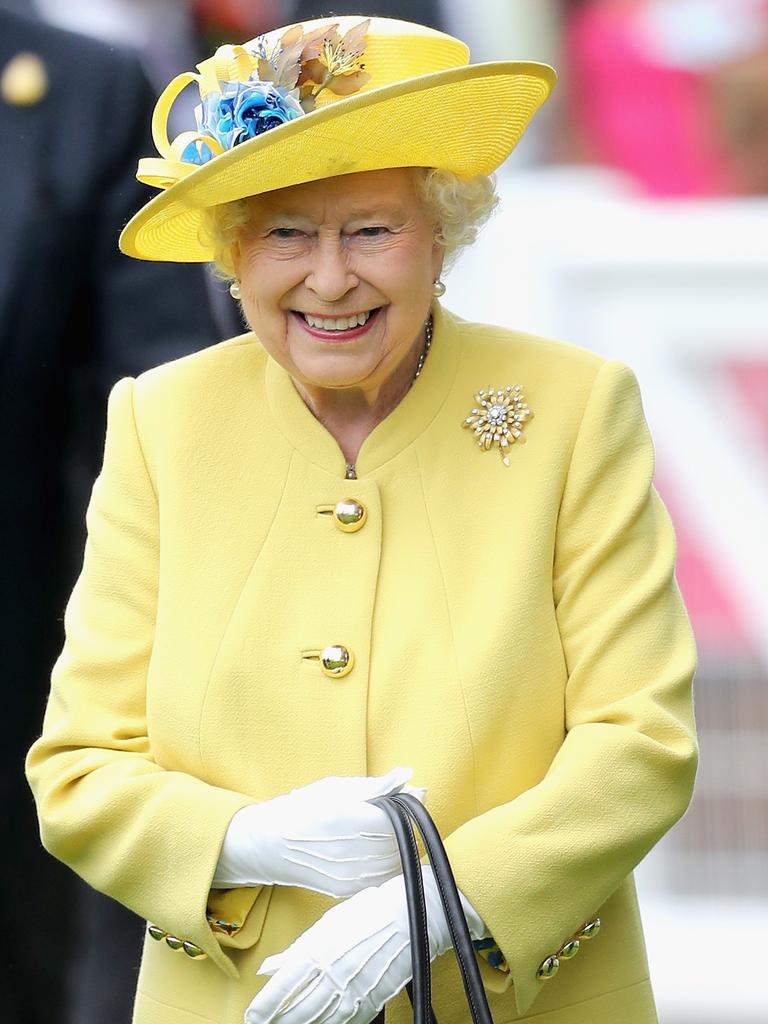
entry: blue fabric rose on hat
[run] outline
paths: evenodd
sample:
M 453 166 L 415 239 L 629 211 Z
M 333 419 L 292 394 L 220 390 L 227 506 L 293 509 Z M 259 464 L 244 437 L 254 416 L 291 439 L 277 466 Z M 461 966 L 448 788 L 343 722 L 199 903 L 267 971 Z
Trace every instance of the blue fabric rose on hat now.
M 291 91 L 263 81 L 229 81 L 222 84 L 222 91 L 207 95 L 195 110 L 198 132 L 213 138 L 226 150 L 306 113 Z M 188 146 L 182 155 L 183 161 L 202 164 L 213 158 L 213 153 L 204 146 Z

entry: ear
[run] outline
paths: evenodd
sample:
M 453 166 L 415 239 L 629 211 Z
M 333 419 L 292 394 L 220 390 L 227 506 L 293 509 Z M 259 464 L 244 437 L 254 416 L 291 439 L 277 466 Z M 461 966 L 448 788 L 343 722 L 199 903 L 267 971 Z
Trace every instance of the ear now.
M 437 242 L 434 242 L 432 248 L 432 279 L 437 280 L 441 275 L 445 258 L 445 247 Z

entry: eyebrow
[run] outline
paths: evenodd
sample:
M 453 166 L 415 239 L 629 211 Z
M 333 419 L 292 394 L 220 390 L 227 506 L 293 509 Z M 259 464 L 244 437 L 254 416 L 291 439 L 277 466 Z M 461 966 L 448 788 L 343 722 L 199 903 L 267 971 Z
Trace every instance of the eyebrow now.
M 354 209 L 349 212 L 343 220 L 348 221 L 372 219 L 379 217 L 390 218 L 397 220 L 405 219 L 405 212 L 401 206 L 383 203 L 373 207 Z M 260 219 L 271 221 L 287 219 L 316 223 L 310 215 L 287 207 L 274 211 L 261 213 Z

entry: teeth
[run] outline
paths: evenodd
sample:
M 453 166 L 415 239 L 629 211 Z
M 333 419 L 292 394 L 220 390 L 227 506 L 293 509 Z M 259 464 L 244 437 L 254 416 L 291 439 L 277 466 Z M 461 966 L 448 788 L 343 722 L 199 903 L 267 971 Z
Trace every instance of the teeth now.
M 370 317 L 372 311 L 369 310 L 349 317 L 339 318 L 323 318 L 305 314 L 305 318 L 308 324 L 316 328 L 328 331 L 337 331 L 348 330 L 358 326 L 364 325 Z

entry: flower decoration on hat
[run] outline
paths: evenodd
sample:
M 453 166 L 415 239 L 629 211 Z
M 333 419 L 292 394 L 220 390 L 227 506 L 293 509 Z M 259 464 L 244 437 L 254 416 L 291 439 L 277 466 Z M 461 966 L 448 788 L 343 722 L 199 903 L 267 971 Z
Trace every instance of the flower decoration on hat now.
M 138 178 L 158 187 L 167 187 L 217 156 L 315 109 L 319 95 L 326 90 L 340 98 L 355 93 L 370 80 L 362 62 L 370 19 L 365 19 L 341 35 L 338 23 L 329 23 L 305 32 L 301 25 L 292 26 L 276 42 L 263 35 L 244 45 L 222 45 L 213 56 L 198 65 L 199 75 L 187 71 L 172 81 L 158 100 L 153 121 L 154 141 L 163 159 L 150 158 L 140 161 Z M 199 84 L 201 101 L 195 109 L 196 131 L 184 132 L 171 142 L 167 139 L 166 122 L 170 108 L 181 91 L 194 80 Z
M 195 110 L 198 129 L 198 137 L 189 141 L 180 155 L 182 161 L 197 164 L 205 163 L 219 153 L 303 114 L 304 110 L 291 92 L 260 81 L 230 81 L 223 83 L 221 92 L 209 94 Z
M 524 400 L 521 385 L 517 384 L 497 389 L 491 388 L 479 390 L 474 397 L 478 404 L 462 422 L 463 427 L 473 429 L 477 439 L 477 445 L 486 451 L 495 445 L 499 450 L 503 464 L 509 467 L 510 463 L 508 454 L 510 446 L 516 441 L 524 443 L 523 429 L 526 421 L 532 418 L 533 414 Z

